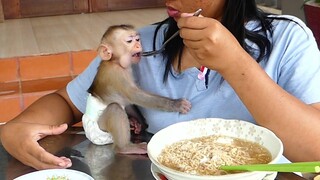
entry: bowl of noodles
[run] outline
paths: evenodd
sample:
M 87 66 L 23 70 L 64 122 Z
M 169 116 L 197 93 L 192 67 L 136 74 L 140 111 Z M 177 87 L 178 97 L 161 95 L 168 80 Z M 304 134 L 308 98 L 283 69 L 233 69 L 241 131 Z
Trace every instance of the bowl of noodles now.
M 251 180 L 265 180 L 270 178 L 274 179 L 277 174 L 276 172 L 243 172 L 235 172 L 220 170 L 219 167 L 225 165 L 260 164 L 277 163 L 281 157 L 283 152 L 283 145 L 280 139 L 271 131 L 265 128 L 245 121 L 230 119 L 209 118 L 205 119 L 199 119 L 186 122 L 176 123 L 161 130 L 152 137 L 147 147 L 148 155 L 152 163 L 151 170 L 156 179 L 160 179 L 155 176 L 155 168 L 168 179 L 173 180 L 232 180 L 236 179 Z

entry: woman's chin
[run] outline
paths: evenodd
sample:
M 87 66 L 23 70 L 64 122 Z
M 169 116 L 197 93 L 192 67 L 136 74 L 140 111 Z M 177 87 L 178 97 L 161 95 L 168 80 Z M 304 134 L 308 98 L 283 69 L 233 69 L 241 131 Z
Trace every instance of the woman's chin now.
M 177 22 L 180 18 L 181 17 L 173 17 L 173 19 Z

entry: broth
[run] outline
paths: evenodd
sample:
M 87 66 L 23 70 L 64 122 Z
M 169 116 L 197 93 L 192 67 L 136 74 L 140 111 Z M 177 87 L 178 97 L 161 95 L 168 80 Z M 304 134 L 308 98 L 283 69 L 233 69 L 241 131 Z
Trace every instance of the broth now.
M 233 173 L 237 173 L 228 171 L 219 170 L 219 167 L 223 165 L 232 165 L 255 164 L 266 164 L 270 162 L 272 158 L 270 152 L 264 147 L 257 143 L 233 137 L 212 135 L 213 136 L 207 136 L 185 140 L 179 141 L 168 146 L 163 149 L 158 158 L 158 161 L 162 164 L 170 168 L 183 172 L 196 175 L 221 175 Z

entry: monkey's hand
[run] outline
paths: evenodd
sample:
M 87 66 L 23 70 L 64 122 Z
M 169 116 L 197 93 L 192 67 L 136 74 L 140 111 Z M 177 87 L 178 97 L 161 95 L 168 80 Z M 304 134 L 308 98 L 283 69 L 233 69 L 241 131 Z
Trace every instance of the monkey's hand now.
M 130 127 L 131 132 L 133 132 L 135 134 L 140 134 L 142 130 L 142 126 L 137 119 L 136 119 L 132 117 L 130 119 L 129 117 Z
M 147 154 L 147 143 L 143 142 L 144 143 L 134 144 L 132 143 L 128 145 L 127 146 L 120 149 L 116 149 L 116 152 L 120 154 Z
M 174 100 L 173 106 L 173 110 L 177 112 L 179 112 L 183 114 L 184 114 L 188 113 L 191 109 L 191 102 L 190 102 L 187 100 L 183 98 L 179 99 Z

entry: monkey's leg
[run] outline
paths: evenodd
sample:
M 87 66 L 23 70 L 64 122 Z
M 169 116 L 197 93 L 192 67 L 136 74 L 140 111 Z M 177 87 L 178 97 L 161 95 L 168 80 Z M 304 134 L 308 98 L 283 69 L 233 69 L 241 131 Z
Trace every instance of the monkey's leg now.
M 130 125 L 129 120 L 125 111 L 120 105 L 116 103 L 113 103 L 108 105 L 101 115 L 98 121 L 99 128 L 104 131 L 106 131 L 112 134 L 114 143 L 115 150 L 119 153 L 128 154 L 145 154 L 146 152 L 146 144 L 132 144 L 130 141 Z

